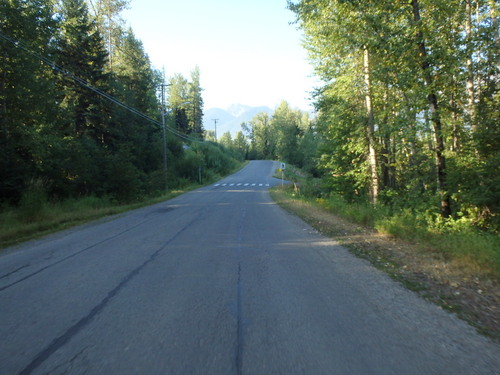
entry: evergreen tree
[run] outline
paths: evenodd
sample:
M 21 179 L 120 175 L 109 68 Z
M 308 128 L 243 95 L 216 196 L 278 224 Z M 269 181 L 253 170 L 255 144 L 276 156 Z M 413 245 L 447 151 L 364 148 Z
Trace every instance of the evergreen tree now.
M 177 130 L 185 134 L 189 134 L 189 125 L 187 116 L 186 112 L 186 108 L 178 107 L 173 110 L 174 115 L 174 119 Z
M 106 73 L 107 55 L 103 40 L 98 31 L 95 23 L 89 17 L 87 6 L 83 0 L 61 0 L 59 14 L 60 28 L 55 40 L 57 49 L 54 55 L 57 63 L 66 73 L 57 74 L 58 100 L 58 124 L 60 128 L 57 134 L 62 141 L 60 147 L 54 150 L 52 158 L 56 167 L 51 170 L 60 172 L 53 187 L 57 194 L 104 194 L 106 190 L 105 174 L 101 172 L 106 169 L 107 147 L 112 143 L 111 138 L 110 120 L 112 115 L 112 109 L 108 101 L 89 88 L 91 86 L 105 92 L 110 92 L 110 75 Z M 78 77 L 79 82 L 73 78 L 73 75 Z
M 50 68 L 20 46 L 24 46 L 34 53 L 48 57 L 52 50 L 51 40 L 57 26 L 53 13 L 52 2 L 47 0 L 32 0 L 28 1 L 12 0 L 0 2 L 0 74 L 0 198 L 11 200 L 18 200 L 21 193 L 30 181 L 41 177 L 48 162 L 46 155 L 48 149 L 54 146 L 54 141 L 50 137 L 55 115 L 55 91 Z
M 98 31 L 95 23 L 90 20 L 85 0 L 62 0 L 61 17 L 61 32 L 58 38 L 57 62 L 59 66 L 83 79 L 89 84 L 103 91 L 109 91 L 109 74 L 105 71 L 108 55 L 102 38 Z M 64 133 L 68 135 L 79 136 L 87 135 L 97 141 L 104 143 L 107 130 L 109 104 L 101 97 L 87 87 L 83 86 L 66 75 L 60 75 L 58 83 L 62 94 L 61 101 L 61 108 L 64 112 L 62 119 L 66 120 Z
M 157 117 L 159 105 L 155 91 L 160 81 L 159 73 L 152 68 L 149 58 L 145 52 L 141 41 L 136 38 L 133 32 L 130 28 L 127 33 L 123 34 L 123 38 L 120 42 L 121 47 L 117 52 L 115 58 L 114 83 L 116 96 L 126 104 L 152 117 Z M 155 136 L 159 136 L 159 130 L 146 120 L 137 116 L 132 116 L 123 108 L 117 106 L 113 122 L 114 133 L 117 138 L 118 148 L 126 144 L 131 154 L 129 158 L 141 171 L 148 172 L 160 167 L 160 150 L 150 146 L 155 143 Z

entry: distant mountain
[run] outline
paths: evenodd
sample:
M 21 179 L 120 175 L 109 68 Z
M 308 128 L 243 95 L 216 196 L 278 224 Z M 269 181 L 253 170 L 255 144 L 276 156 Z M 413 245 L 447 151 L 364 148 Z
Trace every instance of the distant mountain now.
M 242 115 L 246 112 L 252 108 L 252 107 L 246 105 L 240 104 L 232 104 L 226 111 L 235 117 L 238 117 Z
M 274 111 L 270 108 L 265 106 L 255 107 L 239 104 L 232 104 L 228 109 L 212 108 L 204 111 L 203 124 L 205 130 L 213 131 L 215 127 L 214 119 L 218 119 L 217 124 L 217 138 L 221 137 L 225 132 L 229 131 L 234 138 L 237 132 L 241 130 L 241 123 L 250 121 L 255 115 L 261 112 L 267 113 L 271 115 Z

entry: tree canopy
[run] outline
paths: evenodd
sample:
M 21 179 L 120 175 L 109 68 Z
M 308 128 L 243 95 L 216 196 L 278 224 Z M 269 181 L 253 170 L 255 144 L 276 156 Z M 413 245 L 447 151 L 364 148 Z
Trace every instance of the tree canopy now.
M 479 224 L 498 226 L 500 194 L 499 185 L 500 135 L 498 83 L 499 79 L 498 8 L 496 2 L 483 0 L 447 1 L 412 0 L 403 2 L 385 1 L 302 0 L 289 2 L 288 6 L 295 13 L 298 27 L 305 33 L 304 47 L 308 50 L 315 71 L 325 84 L 313 94 L 318 115 L 314 125 L 321 139 L 318 167 L 324 171 L 324 178 L 331 190 L 356 200 L 370 197 L 371 201 L 402 208 L 425 209 L 434 206 L 442 217 L 467 216 Z
M 131 29 L 124 30 L 120 12 L 129 5 L 127 0 L 96 0 L 88 2 L 84 0 L 9 0 L 0 2 L 0 112 L 0 203 L 15 204 L 32 185 L 44 189 L 50 199 L 61 199 L 88 195 L 109 196 L 120 201 L 127 201 L 162 191 L 165 185 L 162 157 L 161 100 L 159 93 L 164 81 L 162 74 L 153 67 L 142 44 Z M 202 127 L 203 103 L 199 68 L 194 68 L 190 81 L 179 75 L 173 75 L 169 99 L 171 112 L 167 110 L 168 156 L 171 161 L 168 171 L 169 186 L 173 187 L 190 179 L 198 180 L 183 168 L 195 170 L 206 165 L 208 160 L 201 157 L 205 153 L 221 153 L 218 148 L 189 145 L 203 140 L 204 132 Z M 234 160 L 222 158 L 223 162 L 212 166 L 208 173 L 223 173 Z M 198 146 L 199 157 L 193 159 L 191 150 Z

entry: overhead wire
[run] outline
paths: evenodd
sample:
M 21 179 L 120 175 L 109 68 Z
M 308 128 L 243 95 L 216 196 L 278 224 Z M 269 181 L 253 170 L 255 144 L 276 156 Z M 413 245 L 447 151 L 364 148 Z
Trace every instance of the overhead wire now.
M 58 72 L 73 79 L 76 83 L 87 88 L 110 101 L 136 115 L 162 128 L 163 124 L 143 113 L 135 108 L 128 105 L 113 96 L 94 86 L 70 71 L 58 65 L 54 62 L 34 51 L 22 42 L 0 31 L 0 38 L 5 40 L 48 65 L 53 69 Z M 165 126 L 166 130 L 178 137 L 190 142 L 203 143 L 206 141 L 191 137 L 172 128 Z

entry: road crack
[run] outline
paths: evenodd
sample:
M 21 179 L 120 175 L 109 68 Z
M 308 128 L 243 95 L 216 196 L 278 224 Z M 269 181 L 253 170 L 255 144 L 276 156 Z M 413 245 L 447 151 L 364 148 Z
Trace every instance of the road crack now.
M 140 226 L 154 219 L 148 219 L 137 224 L 131 227 L 112 236 L 106 238 L 102 240 L 75 252 L 67 256 L 62 258 L 55 262 L 49 264 L 9 284 L 0 287 L 0 292 L 9 288 L 34 276 L 52 267 L 72 258 L 106 242 L 114 239 Z M 24 266 L 6 275 L 12 274 L 28 266 Z
M 26 264 L 28 265 L 24 265 L 20 267 L 19 267 L 16 269 L 1 276 L 0 275 L 0 279 L 2 279 L 8 277 L 13 274 L 25 268 L 30 266 L 30 264 Z M 0 289 L 0 291 L 2 290 L 4 289 Z
M 65 332 L 60 336 L 56 338 L 44 349 L 36 355 L 34 359 L 18 374 L 20 375 L 27 375 L 31 374 L 38 368 L 59 349 L 66 344 L 85 327 L 92 321 L 121 290 L 150 263 L 154 261 L 159 255 L 165 249 L 187 229 L 194 223 L 200 219 L 201 215 L 197 215 L 171 238 L 159 248 L 143 263 L 134 269 L 121 280 L 115 288 L 111 290 L 103 300 L 99 303 L 85 316 L 73 325 Z
M 239 263 L 238 266 L 237 292 L 237 310 L 236 314 L 237 322 L 237 335 L 236 340 L 237 344 L 236 355 L 236 364 L 237 374 L 240 375 L 242 374 L 242 366 L 243 344 L 243 324 L 241 302 L 242 302 L 241 267 L 241 263 Z
M 242 251 L 243 231 L 245 227 L 246 208 L 244 205 L 243 207 L 238 234 L 238 246 L 237 250 L 238 268 L 237 272 L 236 295 L 236 345 L 235 362 L 237 375 L 241 375 L 242 373 L 243 350 L 244 344 L 243 319 L 242 306 L 242 265 L 241 267 Z

